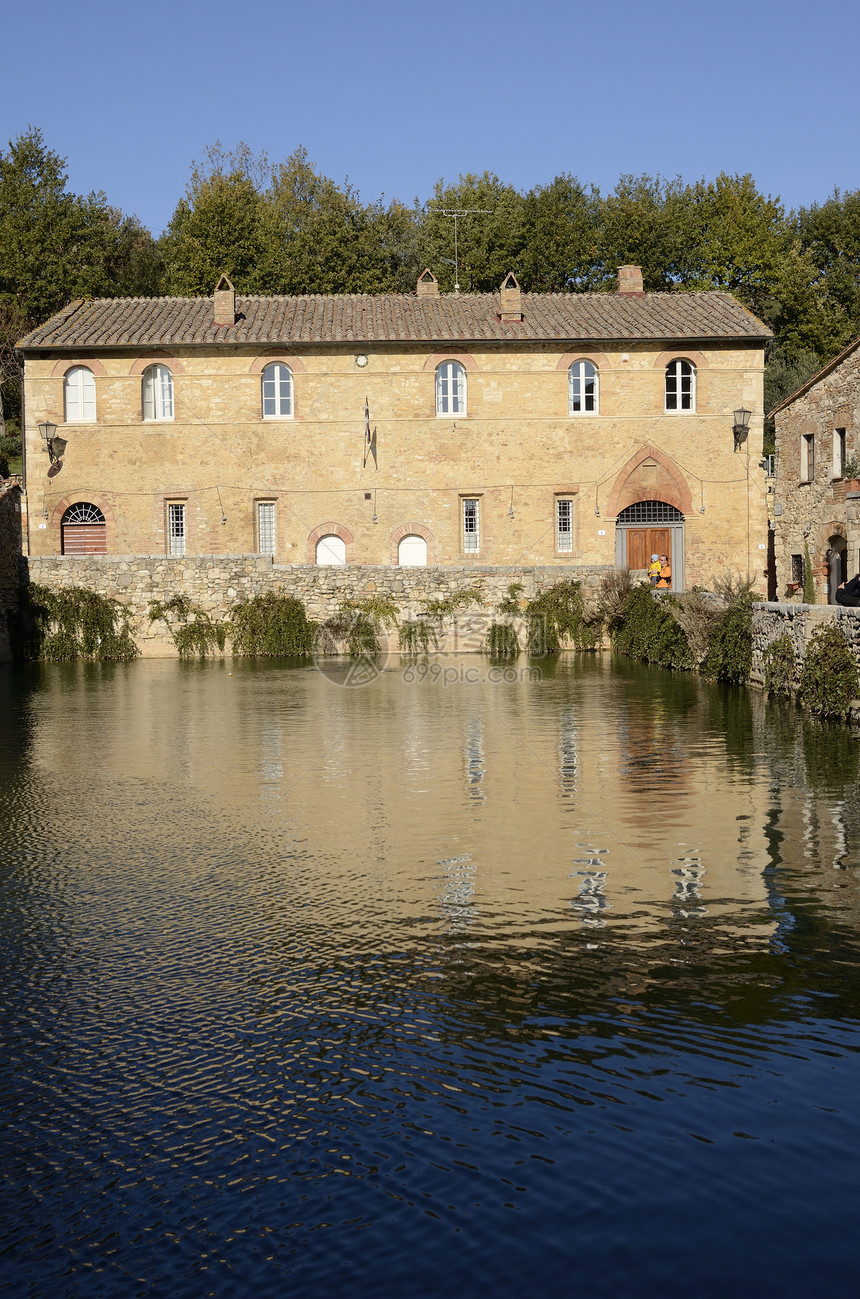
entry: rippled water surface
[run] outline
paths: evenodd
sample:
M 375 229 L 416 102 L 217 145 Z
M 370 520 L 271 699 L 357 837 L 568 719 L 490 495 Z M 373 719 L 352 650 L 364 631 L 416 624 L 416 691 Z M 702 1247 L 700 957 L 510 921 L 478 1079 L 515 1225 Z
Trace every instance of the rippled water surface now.
M 854 1295 L 860 1108 L 858 948 L 860 840 L 857 738 L 747 694 L 607 660 L 575 657 L 497 681 L 478 658 L 387 670 L 362 688 L 339 687 L 313 669 L 268 663 L 62 665 L 0 670 L 0 958 L 3 968 L 0 1288 L 13 1295 L 566 1296 Z

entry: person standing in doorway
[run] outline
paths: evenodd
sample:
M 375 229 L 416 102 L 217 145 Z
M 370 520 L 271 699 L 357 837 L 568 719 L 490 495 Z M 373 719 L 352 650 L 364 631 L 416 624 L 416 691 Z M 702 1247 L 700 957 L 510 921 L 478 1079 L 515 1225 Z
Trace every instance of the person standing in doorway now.
M 660 571 L 658 580 L 656 584 L 657 589 L 661 589 L 666 590 L 671 588 L 672 569 L 667 555 L 662 555 L 660 558 Z
M 660 560 L 658 554 L 652 554 L 650 564 L 648 570 L 648 574 L 651 586 L 656 587 L 660 578 L 661 566 Z

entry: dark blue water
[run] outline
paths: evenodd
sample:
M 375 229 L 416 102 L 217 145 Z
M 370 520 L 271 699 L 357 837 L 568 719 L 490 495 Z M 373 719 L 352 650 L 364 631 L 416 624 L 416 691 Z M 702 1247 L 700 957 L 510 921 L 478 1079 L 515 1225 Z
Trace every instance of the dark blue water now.
M 860 810 L 857 738 L 754 696 L 602 659 L 568 659 L 531 679 L 491 680 L 481 659 L 445 660 L 445 672 L 388 670 L 362 688 L 339 688 L 314 670 L 244 663 L 48 666 L 0 673 L 0 955 L 3 977 L 0 1289 L 11 1295 L 571 1296 L 854 1295 L 860 1098 Z

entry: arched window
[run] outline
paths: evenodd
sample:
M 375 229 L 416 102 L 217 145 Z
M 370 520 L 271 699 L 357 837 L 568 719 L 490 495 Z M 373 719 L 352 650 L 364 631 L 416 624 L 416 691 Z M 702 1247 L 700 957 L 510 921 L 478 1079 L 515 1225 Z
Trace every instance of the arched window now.
M 679 359 L 672 361 L 667 365 L 665 375 L 665 411 L 695 411 L 695 367 L 687 360 Z
M 143 420 L 162 421 L 170 421 L 174 419 L 173 377 L 171 372 L 163 363 L 149 366 L 144 372 L 142 382 L 143 406 Z
M 61 523 L 61 546 L 63 555 L 90 554 L 106 554 L 106 521 L 101 509 L 88 502 L 80 502 L 72 505 L 64 513 Z
M 428 553 L 426 540 L 418 534 L 408 534 L 400 540 L 398 547 L 398 566 L 426 566 Z
M 292 390 L 292 373 L 289 367 L 282 363 L 273 363 L 266 366 L 262 373 L 262 414 L 264 418 L 282 418 L 291 417 L 293 413 Z
M 464 367 L 456 361 L 445 361 L 436 368 L 436 416 L 449 415 L 466 415 L 466 375 Z
M 79 366 L 71 369 L 66 373 L 64 383 L 64 396 L 65 422 L 70 423 L 95 422 L 96 417 L 95 381 L 92 371 L 85 367 Z
M 581 360 L 573 363 L 569 368 L 569 414 L 598 413 L 598 370 L 590 361 Z
M 319 539 L 316 545 L 316 565 L 346 565 L 346 548 L 344 540 L 335 534 L 327 534 Z

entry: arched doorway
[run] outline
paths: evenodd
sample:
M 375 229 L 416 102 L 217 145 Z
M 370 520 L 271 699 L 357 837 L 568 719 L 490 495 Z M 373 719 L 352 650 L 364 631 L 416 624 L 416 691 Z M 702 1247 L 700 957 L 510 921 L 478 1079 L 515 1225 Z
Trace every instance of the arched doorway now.
M 80 502 L 72 505 L 64 513 L 61 523 L 61 550 L 64 555 L 100 554 L 107 553 L 105 517 L 99 508 L 87 502 Z
M 643 500 L 630 505 L 620 512 L 616 521 L 616 564 L 634 569 L 648 569 L 651 554 L 668 554 L 672 569 L 672 590 L 679 591 L 684 590 L 684 515 L 675 507 L 662 500 Z
M 848 578 L 847 551 L 847 543 L 845 537 L 838 535 L 834 535 L 829 538 L 829 552 L 827 560 L 828 568 L 828 604 L 836 604 L 836 589 Z
M 416 534 L 408 534 L 400 540 L 398 547 L 398 566 L 426 566 L 428 553 L 426 539 Z
M 346 545 L 343 539 L 335 534 L 327 534 L 319 539 L 316 546 L 316 565 L 346 565 Z

